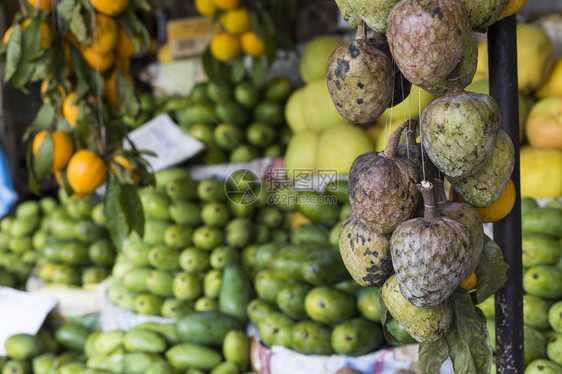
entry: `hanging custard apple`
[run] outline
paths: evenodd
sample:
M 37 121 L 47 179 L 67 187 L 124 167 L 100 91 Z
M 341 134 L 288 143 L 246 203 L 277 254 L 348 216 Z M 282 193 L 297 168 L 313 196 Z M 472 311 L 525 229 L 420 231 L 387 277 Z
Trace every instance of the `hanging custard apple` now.
M 389 241 L 390 235 L 378 234 L 368 228 L 352 214 L 343 223 L 340 230 L 339 243 L 340 254 L 345 265 L 349 273 L 357 283 L 364 287 L 380 287 L 393 272 Z
M 466 11 L 470 26 L 475 30 L 480 31 L 484 31 L 485 28 L 495 23 L 509 2 L 509 0 L 463 0 L 465 11 Z
M 350 27 L 355 28 L 362 24 L 362 20 L 360 16 L 353 8 L 349 2 L 349 0 L 336 0 L 336 4 L 337 4 L 344 19 L 349 25 Z
M 350 122 L 362 124 L 372 122 L 382 114 L 389 106 L 393 96 L 394 72 L 391 59 L 382 52 L 369 43 L 368 39 L 363 35 L 354 41 L 338 48 L 333 52 L 328 61 L 327 68 L 328 88 L 333 102 L 340 114 Z
M 397 152 L 398 156 L 410 159 L 418 168 L 420 171 L 419 179 L 415 182 L 420 183 L 423 179 L 428 180 L 438 177 L 439 172 L 426 154 L 422 154 L 422 149 L 421 144 L 417 143 L 416 136 L 416 131 L 418 124 L 417 120 L 413 119 L 406 121 L 406 131 L 405 144 L 398 147 Z
M 372 29 L 380 33 L 385 34 L 386 32 L 388 15 L 389 15 L 392 9 L 400 0 L 348 0 L 350 5 L 367 25 Z
M 467 277 L 474 272 L 479 262 L 484 243 L 484 237 L 483 224 L 480 215 L 476 209 L 468 204 L 449 201 L 445 195 L 444 184 L 442 180 L 436 178 L 433 179 L 435 203 L 441 214 L 457 221 L 464 225 L 471 232 L 472 246 L 472 253 L 471 264 L 467 272 Z
M 448 329 L 452 319 L 452 310 L 448 300 L 436 306 L 429 308 L 421 308 L 411 304 L 402 294 L 396 276 L 392 275 L 384 284 L 381 291 L 383 301 L 393 318 L 400 323 L 409 334 L 417 341 L 421 343 L 429 343 L 434 342 L 444 337 Z
M 435 86 L 447 78 L 462 58 L 463 50 L 467 36 L 472 32 L 468 23 L 461 0 L 401 0 L 391 11 L 388 18 L 387 31 L 387 37 L 393 57 L 405 77 L 414 84 L 423 88 Z
M 391 134 L 385 152 L 369 152 L 358 157 L 353 163 L 350 170 L 348 182 L 348 196 L 355 216 L 371 230 L 379 234 L 390 234 L 402 222 L 412 217 L 416 209 L 420 196 L 419 192 L 416 187 L 416 182 L 419 178 L 419 170 L 410 160 L 397 156 L 396 152 L 400 136 L 406 124 L 402 124 Z
M 471 233 L 462 223 L 445 216 L 441 216 L 435 202 L 433 191 L 433 185 L 427 180 L 418 185 L 423 197 L 425 209 L 423 218 L 415 218 L 401 223 L 394 232 L 391 238 L 391 252 L 394 268 L 402 295 L 412 304 L 421 308 L 429 308 L 439 305 L 449 297 L 463 280 L 467 279 L 473 256 Z
M 471 175 L 463 177 L 447 177 L 456 192 L 468 203 L 476 207 L 481 208 L 490 207 L 501 196 L 507 185 L 514 168 L 514 147 L 510 137 L 506 132 L 500 129 L 492 155 L 483 168 Z
M 484 166 L 494 151 L 498 132 L 501 126 L 500 112 L 498 104 L 491 96 L 464 91 L 459 76 L 458 67 L 449 79 L 449 89 L 445 95 L 432 101 L 423 112 L 420 118 L 422 143 L 427 154 L 435 166 L 449 177 L 461 177 L 474 174 Z

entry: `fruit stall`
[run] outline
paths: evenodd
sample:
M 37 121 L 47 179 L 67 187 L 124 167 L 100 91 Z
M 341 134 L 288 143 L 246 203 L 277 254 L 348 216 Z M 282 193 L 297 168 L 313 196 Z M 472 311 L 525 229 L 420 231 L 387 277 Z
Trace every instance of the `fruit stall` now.
M 8 0 L 0 4 L 0 279 L 0 374 L 180 374 L 562 374 L 562 4 L 544 0 Z

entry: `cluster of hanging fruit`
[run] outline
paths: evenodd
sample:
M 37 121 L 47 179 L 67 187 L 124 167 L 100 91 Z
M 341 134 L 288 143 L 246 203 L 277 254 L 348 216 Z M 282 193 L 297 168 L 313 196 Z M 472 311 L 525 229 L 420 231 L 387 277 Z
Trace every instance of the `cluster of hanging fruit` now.
M 408 120 L 392 133 L 384 152 L 363 154 L 354 161 L 349 174 L 349 196 L 353 212 L 342 225 L 339 242 L 340 252 L 348 270 L 357 282 L 366 287 L 382 287 L 382 298 L 391 315 L 419 342 L 430 343 L 445 337 L 453 316 L 450 299 L 455 291 L 477 268 L 485 241 L 481 218 L 476 208 L 490 207 L 505 190 L 514 166 L 514 149 L 510 137 L 501 129 L 500 108 L 491 96 L 463 91 L 474 76 L 478 54 L 473 32 L 495 23 L 509 1 L 430 0 L 375 1 L 355 0 L 336 0 L 345 19 L 358 29 L 356 40 L 337 49 L 330 57 L 327 67 L 328 85 L 333 102 L 342 116 L 354 123 L 370 124 L 387 109 L 397 104 L 405 97 L 413 84 L 439 97 L 427 106 L 420 118 L 421 145 L 416 142 L 417 121 Z M 443 175 L 466 203 L 448 201 L 445 193 Z M 366 35 L 365 24 L 375 31 L 373 38 Z M 401 145 L 401 135 L 406 130 L 406 135 Z

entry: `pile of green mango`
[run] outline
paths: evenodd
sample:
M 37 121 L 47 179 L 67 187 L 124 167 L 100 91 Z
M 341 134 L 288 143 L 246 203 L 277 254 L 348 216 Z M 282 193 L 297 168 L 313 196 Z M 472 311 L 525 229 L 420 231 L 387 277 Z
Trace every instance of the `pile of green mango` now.
M 522 226 L 523 238 L 522 242 L 523 254 L 523 286 L 525 293 L 523 297 L 525 365 L 527 365 L 526 374 L 549 374 L 562 373 L 562 200 L 553 200 L 543 208 L 539 208 L 537 202 L 530 198 L 522 198 Z M 494 349 L 495 347 L 494 297 L 491 297 L 479 306 L 488 318 L 487 324 Z
M 145 215 L 145 229 L 143 239 L 133 234 L 124 242 L 113 269 L 109 298 L 116 306 L 143 314 L 175 318 L 197 311 L 220 310 L 228 297 L 241 294 L 236 284 L 242 282 L 243 293 L 251 292 L 251 280 L 245 280 L 247 273 L 240 264 L 248 258 L 257 244 L 279 241 L 286 242 L 287 236 L 285 229 L 289 215 L 278 207 L 267 204 L 268 192 L 264 189 L 259 193 L 259 184 L 256 193 L 257 200 L 243 204 L 235 202 L 239 195 L 227 197 L 225 182 L 213 179 L 193 180 L 186 169 L 174 168 L 156 173 L 156 187 L 145 188 L 139 192 Z M 228 276 L 234 280 L 225 284 L 230 290 L 221 287 Z M 233 176 L 245 176 L 244 171 Z M 246 304 L 238 308 L 245 312 Z

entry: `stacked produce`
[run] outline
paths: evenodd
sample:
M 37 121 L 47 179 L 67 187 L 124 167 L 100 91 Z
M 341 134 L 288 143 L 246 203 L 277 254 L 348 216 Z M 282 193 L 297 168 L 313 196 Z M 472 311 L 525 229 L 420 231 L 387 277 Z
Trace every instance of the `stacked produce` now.
M 226 284 L 233 287 L 235 282 L 244 282 L 245 272 L 239 265 L 247 250 L 255 243 L 263 243 L 279 236 L 283 241 L 287 235 L 277 234 L 284 224 L 283 212 L 272 206 L 265 206 L 264 194 L 259 194 L 260 200 L 245 202 L 239 199 L 245 198 L 241 193 L 228 200 L 225 191 L 225 182 L 212 179 L 193 181 L 186 170 L 173 168 L 156 173 L 157 187 L 144 189 L 140 194 L 146 218 L 144 237 L 132 236 L 126 240 L 113 268 L 113 279 L 109 297 L 117 306 L 143 314 L 158 315 L 175 318 L 189 313 L 194 310 L 198 311 L 223 309 L 223 301 L 237 292 L 220 291 L 223 278 L 232 276 L 236 279 Z M 248 178 L 245 170 L 233 174 L 234 187 L 240 188 L 241 184 L 260 186 L 252 177 Z M 228 267 L 232 261 L 234 268 Z M 251 292 L 248 284 L 246 292 Z

